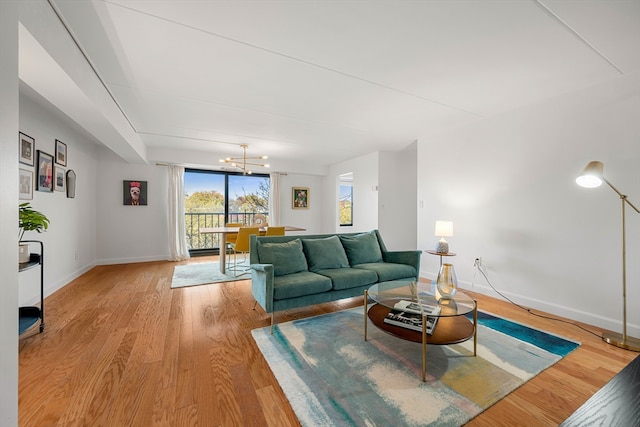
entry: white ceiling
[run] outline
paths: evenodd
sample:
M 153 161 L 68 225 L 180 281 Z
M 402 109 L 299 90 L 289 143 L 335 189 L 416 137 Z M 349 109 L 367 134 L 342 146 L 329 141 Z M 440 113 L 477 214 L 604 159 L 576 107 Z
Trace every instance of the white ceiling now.
M 323 167 L 368 153 L 402 149 L 415 140 L 563 94 L 583 89 L 640 70 L 640 0 L 560 0 L 354 1 L 126 0 L 88 1 L 50 0 L 146 147 L 149 161 L 171 161 L 168 152 L 242 154 L 238 144 L 249 144 L 248 155 L 269 154 L 271 164 L 301 161 Z

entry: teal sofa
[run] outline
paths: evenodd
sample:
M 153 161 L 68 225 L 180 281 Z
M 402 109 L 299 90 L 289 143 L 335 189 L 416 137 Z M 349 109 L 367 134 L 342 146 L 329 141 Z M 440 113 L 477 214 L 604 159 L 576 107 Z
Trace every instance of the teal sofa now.
M 363 233 L 325 234 L 294 236 L 250 236 L 250 261 L 252 293 L 256 301 L 267 313 L 271 313 L 271 322 L 273 326 L 274 312 L 362 295 L 366 289 L 376 283 L 399 280 L 417 280 L 419 276 L 421 251 L 416 250 L 404 251 L 388 251 L 378 230 Z

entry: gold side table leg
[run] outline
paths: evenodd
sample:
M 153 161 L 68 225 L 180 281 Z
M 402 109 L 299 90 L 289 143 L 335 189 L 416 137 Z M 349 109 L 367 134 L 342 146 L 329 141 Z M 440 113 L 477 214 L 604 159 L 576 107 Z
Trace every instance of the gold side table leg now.
M 427 352 L 426 354 L 427 348 L 427 339 L 426 335 L 427 325 L 427 321 L 426 316 L 423 316 L 422 323 L 422 381 L 426 383 L 426 366 L 427 360 L 426 361 Z
M 363 302 L 364 310 L 364 341 L 367 341 L 367 322 L 368 312 L 367 308 L 368 304 L 368 290 L 364 290 L 364 304 Z
M 478 301 L 474 300 L 474 317 L 473 315 L 474 321 L 474 356 L 478 355 L 477 354 L 477 324 L 478 326 L 477 317 L 477 302 Z

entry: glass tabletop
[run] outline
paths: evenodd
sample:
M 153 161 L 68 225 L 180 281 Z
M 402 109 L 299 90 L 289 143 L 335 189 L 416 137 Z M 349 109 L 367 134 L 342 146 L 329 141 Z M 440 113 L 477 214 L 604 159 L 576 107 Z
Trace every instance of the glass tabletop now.
M 370 287 L 368 291 L 368 296 L 374 301 L 379 304 L 392 309 L 400 309 L 408 304 L 412 302 L 417 303 L 418 301 L 426 308 L 430 316 L 436 315 L 440 317 L 453 316 L 460 316 L 471 312 L 475 309 L 476 305 L 475 301 L 464 293 L 458 291 L 453 298 L 441 298 L 436 289 L 431 283 L 404 281 L 381 282 Z M 432 307 L 439 307 L 439 313 L 433 313 Z

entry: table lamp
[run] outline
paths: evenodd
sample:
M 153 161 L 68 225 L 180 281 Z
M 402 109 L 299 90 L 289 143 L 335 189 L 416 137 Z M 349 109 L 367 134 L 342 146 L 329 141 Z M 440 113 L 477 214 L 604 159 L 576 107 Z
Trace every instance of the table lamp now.
M 604 182 L 617 193 L 621 200 L 622 216 L 622 288 L 623 310 L 623 330 L 622 334 L 611 332 L 604 332 L 601 338 L 608 343 L 628 350 L 640 352 L 640 339 L 627 336 L 626 292 L 626 252 L 625 209 L 627 204 L 639 214 L 640 210 L 629 201 L 626 195 L 624 195 L 603 177 L 603 163 L 598 161 L 591 161 L 576 180 L 577 185 L 588 188 L 595 188 L 600 186 Z
M 453 236 L 453 224 L 451 221 L 437 220 L 435 226 L 435 236 L 441 237 L 435 249 L 437 253 L 449 253 L 449 245 L 445 238 Z

